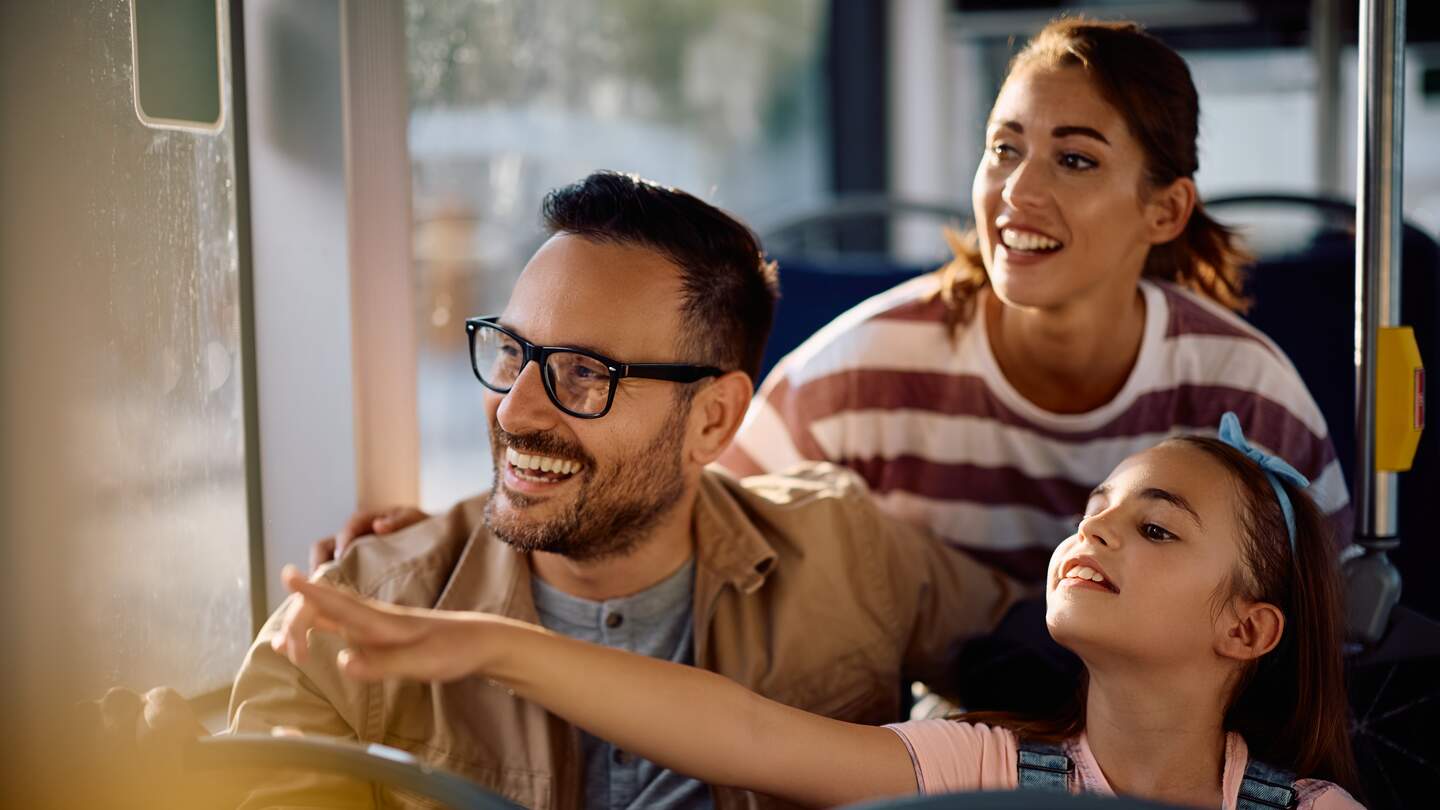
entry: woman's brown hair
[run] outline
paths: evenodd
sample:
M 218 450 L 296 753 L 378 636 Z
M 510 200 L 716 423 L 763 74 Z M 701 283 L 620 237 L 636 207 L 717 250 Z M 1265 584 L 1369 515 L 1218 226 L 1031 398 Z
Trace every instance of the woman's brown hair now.
M 1102 96 L 1122 115 L 1146 155 L 1145 192 L 1168 186 L 1179 178 L 1192 178 L 1198 169 L 1198 96 L 1185 61 L 1174 51 L 1131 22 L 1104 22 L 1083 18 L 1063 18 L 1046 25 L 1011 62 L 1006 79 L 1024 69 L 1082 67 Z M 1149 251 L 1142 277 L 1174 282 L 1208 297 L 1233 310 L 1243 311 L 1248 303 L 1243 295 L 1243 268 L 1251 259 L 1234 232 L 1209 217 L 1198 200 L 1182 235 Z M 963 233 L 947 228 L 945 235 L 955 257 L 938 271 L 941 281 L 940 297 L 947 306 L 947 323 L 952 332 L 972 317 L 977 295 L 989 282 L 974 228 Z
M 1333 538 L 1323 514 L 1305 491 L 1281 481 L 1293 506 L 1296 530 L 1293 552 L 1284 516 L 1268 477 L 1257 464 L 1229 445 L 1211 437 L 1182 436 L 1167 440 L 1200 449 L 1226 468 L 1239 496 L 1242 545 L 1240 567 L 1218 597 L 1238 596 L 1277 606 L 1286 617 L 1282 636 L 1276 647 L 1247 666 L 1231 694 L 1222 725 L 1245 738 L 1251 757 L 1303 777 L 1328 780 L 1358 796 L 1358 777 L 1348 731 L 1349 709 L 1344 685 L 1342 584 Z M 1085 726 L 1083 685 L 1076 702 L 1058 716 L 1036 721 L 1000 712 L 978 712 L 961 715 L 955 719 L 1007 727 L 1023 738 L 1055 743 L 1075 737 Z

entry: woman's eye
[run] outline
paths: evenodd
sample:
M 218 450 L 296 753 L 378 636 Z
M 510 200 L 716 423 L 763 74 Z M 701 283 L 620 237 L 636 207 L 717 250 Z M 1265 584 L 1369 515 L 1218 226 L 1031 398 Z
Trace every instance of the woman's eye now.
M 1060 164 L 1066 168 L 1074 170 L 1081 171 L 1092 169 L 1098 166 L 1097 162 L 1083 155 L 1076 153 L 1063 153 L 1060 158 Z
M 1177 539 L 1175 535 L 1159 525 L 1151 523 L 1145 523 L 1140 525 L 1140 533 L 1149 540 L 1159 542 L 1164 542 Z
M 1001 160 L 1017 157 L 1020 153 L 1013 146 L 1004 143 L 995 143 L 990 148 L 990 152 L 996 159 Z

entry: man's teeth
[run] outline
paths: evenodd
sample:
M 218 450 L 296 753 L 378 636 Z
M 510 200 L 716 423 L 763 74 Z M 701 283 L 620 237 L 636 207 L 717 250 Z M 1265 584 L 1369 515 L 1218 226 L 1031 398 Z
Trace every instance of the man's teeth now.
M 518 452 L 511 448 L 506 448 L 506 461 L 518 469 L 546 472 L 551 472 L 566 475 L 574 474 L 584 466 L 579 462 L 538 455 L 527 454 Z
M 1087 566 L 1078 566 L 1067 571 L 1063 578 L 1072 578 L 1083 579 L 1098 582 L 1105 582 L 1104 576 L 1097 571 Z
M 1042 235 L 1026 231 L 1022 231 L 1005 228 L 1000 233 L 1003 244 L 1008 247 L 1019 250 L 1052 250 L 1060 247 L 1060 243 Z

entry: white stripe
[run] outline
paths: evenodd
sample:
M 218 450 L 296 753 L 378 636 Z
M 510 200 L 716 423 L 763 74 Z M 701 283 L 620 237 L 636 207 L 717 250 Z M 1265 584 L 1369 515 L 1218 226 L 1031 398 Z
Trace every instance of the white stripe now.
M 1075 531 L 1078 514 L 1072 519 L 1054 516 L 1040 510 L 1023 506 L 990 506 L 972 503 L 932 499 L 906 492 L 897 491 L 875 496 L 877 502 L 886 513 L 911 523 L 929 528 L 936 536 L 953 545 L 1001 551 L 1011 551 L 1034 547 L 1051 549 Z
M 770 472 L 782 470 L 804 460 L 796 446 L 785 423 L 775 409 L 767 402 L 757 398 L 750 405 L 741 427 L 732 442 L 747 454 L 763 471 Z
M 1162 390 L 1181 385 L 1220 385 L 1256 394 L 1281 405 L 1319 438 L 1329 436 L 1325 420 L 1303 382 L 1283 354 L 1276 355 L 1260 343 L 1246 338 L 1206 335 L 1183 335 L 1166 340 L 1164 348 L 1167 357 L 1164 363 L 1170 375 L 1147 387 L 1146 391 Z
M 839 372 L 879 370 L 950 374 L 982 374 L 982 365 L 972 351 L 976 343 L 968 339 L 969 331 L 962 332 L 959 350 L 952 350 L 940 323 L 859 319 L 866 314 L 857 307 L 819 332 L 786 358 L 779 369 L 793 388 Z M 1329 436 L 1324 417 L 1294 368 L 1272 344 L 1241 337 L 1186 334 L 1166 339 L 1161 347 L 1162 359 L 1157 365 L 1165 374 L 1132 389 L 1134 396 L 1168 390 L 1180 385 L 1214 386 L 1221 385 L 1261 396 L 1281 405 L 1317 437 Z M 1127 408 L 1134 401 L 1116 404 Z M 881 297 L 891 297 L 898 289 Z
M 1335 459 L 1311 482 L 1307 490 L 1320 509 L 1327 515 L 1333 514 L 1349 504 L 1348 489 L 1339 460 Z
M 833 320 L 784 358 L 776 371 L 787 377 L 791 385 L 798 386 L 835 372 L 854 368 L 926 371 L 953 371 L 957 369 L 944 324 L 940 321 L 875 320 L 876 316 L 902 305 L 919 301 L 937 286 L 933 277 L 923 276 L 865 301 Z
M 909 455 L 939 463 L 1014 468 L 1031 478 L 1059 478 L 1085 486 L 1095 486 L 1123 459 L 1151 447 L 1168 436 L 1191 431 L 1179 428 L 1164 432 L 1092 439 L 1086 442 L 1066 442 L 1043 436 L 1028 428 L 1007 425 L 982 417 L 942 414 L 920 410 L 875 410 L 846 411 L 811 423 L 811 432 L 832 457 L 890 460 Z

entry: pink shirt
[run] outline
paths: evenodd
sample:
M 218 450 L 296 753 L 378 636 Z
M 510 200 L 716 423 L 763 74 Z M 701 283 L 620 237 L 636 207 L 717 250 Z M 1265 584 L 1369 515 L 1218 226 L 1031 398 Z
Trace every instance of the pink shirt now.
M 1006 729 L 941 719 L 908 722 L 886 726 L 904 741 L 915 767 L 920 794 L 991 790 L 1014 790 L 1017 786 L 1017 742 L 1013 733 Z M 1083 733 L 1063 747 L 1075 766 L 1070 792 L 1115 796 L 1097 762 Z M 1303 778 L 1295 783 L 1299 794 L 1297 810 L 1365 810 L 1346 791 L 1330 782 Z M 1248 762 L 1247 746 L 1240 735 L 1231 732 L 1227 737 L 1222 785 L 1223 810 L 1233 810 L 1238 800 L 1238 794 Z

